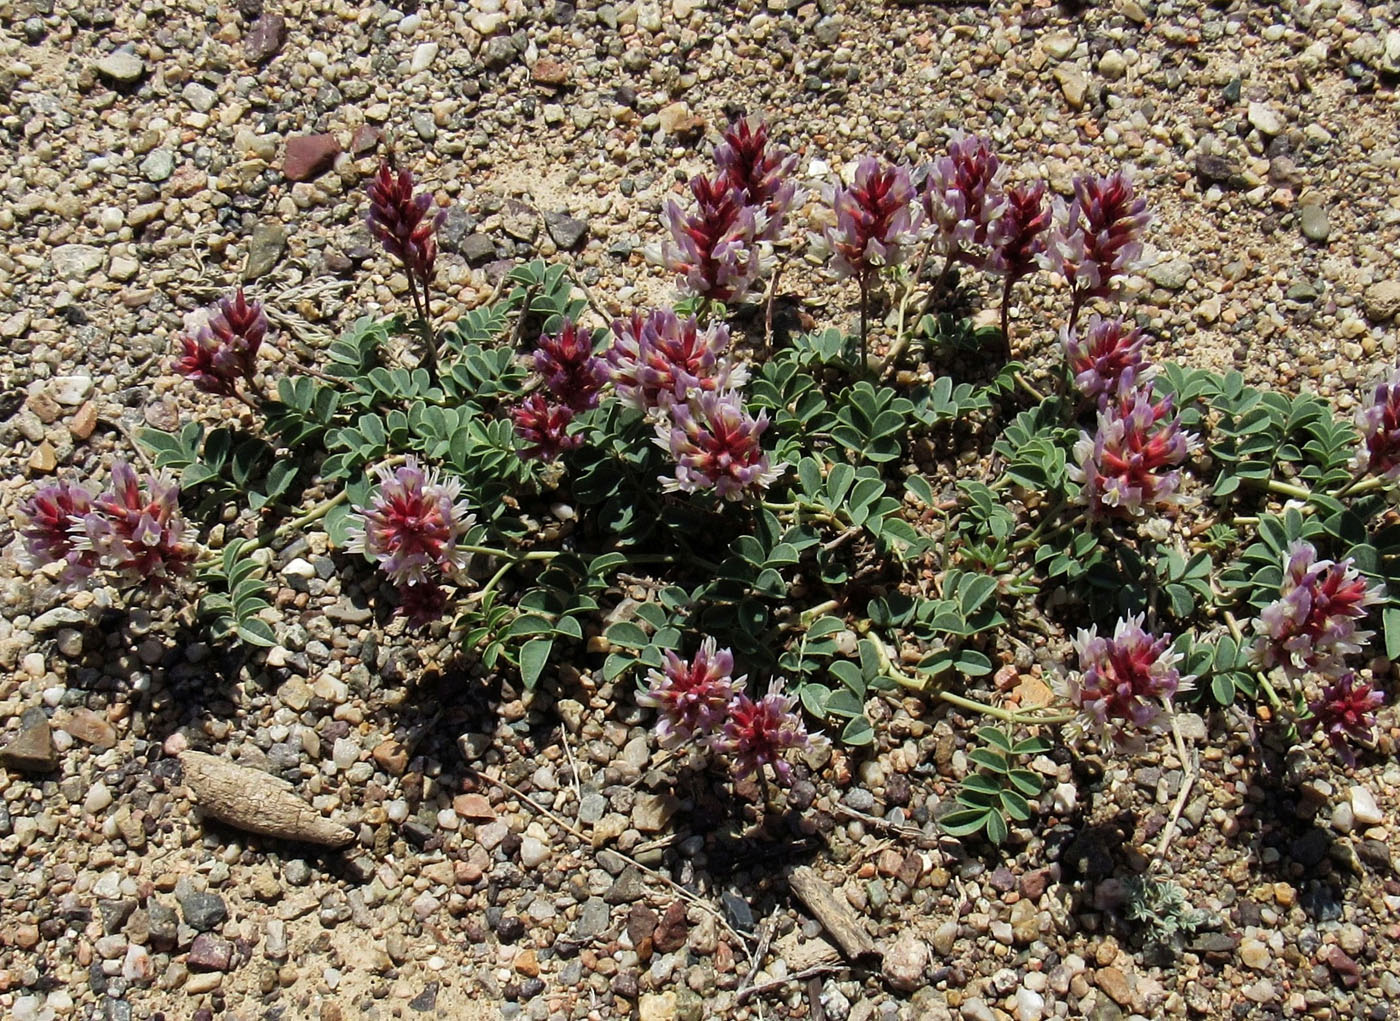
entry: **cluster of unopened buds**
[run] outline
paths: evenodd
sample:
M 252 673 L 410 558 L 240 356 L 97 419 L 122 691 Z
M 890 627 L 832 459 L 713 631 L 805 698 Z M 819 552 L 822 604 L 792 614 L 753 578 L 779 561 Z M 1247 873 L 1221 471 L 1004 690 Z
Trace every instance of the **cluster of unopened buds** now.
M 187 378 L 200 391 L 220 396 L 240 396 L 239 382 L 252 387 L 258 351 L 268 331 L 268 322 L 262 306 L 256 301 L 248 301 L 240 287 L 235 295 L 195 314 L 192 328 L 180 336 L 182 352 L 175 366 L 176 371 Z
M 1175 694 L 1189 689 L 1195 678 L 1181 676 L 1177 667 L 1180 657 L 1172 648 L 1169 636 L 1155 636 L 1144 629 L 1141 615 L 1120 620 L 1111 637 L 1100 636 L 1095 628 L 1080 631 L 1073 643 L 1080 660 L 1080 672 L 1065 684 L 1065 695 L 1078 711 L 1069 728 L 1070 737 L 1093 736 L 1107 746 L 1128 752 L 1142 749 L 1144 735 L 1165 731 Z
M 791 783 L 790 752 L 805 753 L 827 742 L 822 735 L 809 734 L 793 697 L 783 694 L 781 681 L 773 681 L 767 694 L 756 700 L 746 693 L 744 676 L 733 677 L 734 661 L 730 649 L 718 649 L 714 637 L 704 639 L 690 663 L 668 650 L 663 670 L 650 670 L 647 688 L 638 694 L 638 703 L 658 711 L 657 731 L 664 748 L 678 748 L 691 743 L 727 763 L 735 778 L 761 774 L 764 766 L 771 766 L 779 782 Z
M 179 485 L 166 473 L 146 477 L 144 486 L 128 462 L 118 461 L 112 465 L 109 489 L 95 496 L 78 483 L 60 482 L 43 486 L 21 509 L 28 522 L 21 532 L 29 565 L 36 569 L 52 564 L 64 564 L 64 577 L 73 582 L 103 570 L 118 584 L 158 586 L 188 572 L 197 555 L 192 530 L 179 511 Z

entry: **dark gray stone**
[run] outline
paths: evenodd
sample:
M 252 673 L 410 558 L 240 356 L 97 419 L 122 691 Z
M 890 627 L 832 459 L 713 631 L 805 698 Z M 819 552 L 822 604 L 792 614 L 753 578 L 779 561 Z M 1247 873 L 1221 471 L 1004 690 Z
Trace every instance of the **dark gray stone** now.
M 205 891 L 192 891 L 181 898 L 180 905 L 184 920 L 192 929 L 202 933 L 210 931 L 224 922 L 228 916 L 227 907 L 222 897 L 217 894 Z
M 582 245 L 588 234 L 588 226 L 587 222 L 562 212 L 545 212 L 544 217 L 546 228 L 551 238 L 561 250 L 572 251 Z

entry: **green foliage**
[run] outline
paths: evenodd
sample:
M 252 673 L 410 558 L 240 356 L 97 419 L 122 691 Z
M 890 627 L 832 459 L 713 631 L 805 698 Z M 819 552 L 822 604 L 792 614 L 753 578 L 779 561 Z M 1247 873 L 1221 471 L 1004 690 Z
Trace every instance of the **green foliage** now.
M 1010 820 L 1019 823 L 1029 821 L 1033 814 L 1029 800 L 1039 796 L 1044 788 L 1039 774 L 1019 764 L 1023 758 L 1042 754 L 1051 748 L 1045 740 L 1035 736 L 1015 741 L 1010 733 L 997 727 L 986 726 L 976 731 L 983 745 L 969 752 L 969 760 L 978 768 L 962 780 L 956 799 L 961 807 L 939 818 L 939 826 L 951 836 L 966 837 L 983 833 L 992 844 L 1000 845 L 1009 834 Z
M 250 541 L 235 537 L 225 545 L 217 561 L 200 573 L 200 582 L 210 589 L 199 600 L 198 615 L 205 623 L 211 636 L 217 639 L 234 638 L 253 646 L 270 647 L 277 644 L 271 628 L 258 614 L 271 606 L 262 576 L 263 567 L 255 557 L 249 554 Z
M 1209 912 L 1192 907 L 1183 888 L 1175 882 L 1136 875 L 1129 878 L 1125 884 L 1126 897 L 1123 908 L 1123 918 L 1139 925 L 1139 932 L 1144 941 L 1179 950 L 1185 939 L 1201 929 L 1215 924 L 1215 919 Z

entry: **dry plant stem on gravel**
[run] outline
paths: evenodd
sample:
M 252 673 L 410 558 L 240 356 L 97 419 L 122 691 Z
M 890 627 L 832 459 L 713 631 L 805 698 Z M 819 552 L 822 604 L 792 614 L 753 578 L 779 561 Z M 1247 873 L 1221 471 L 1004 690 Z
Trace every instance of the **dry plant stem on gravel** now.
M 660 881 L 670 888 L 684 900 L 699 907 L 714 917 L 719 924 L 734 937 L 737 946 L 747 957 L 751 957 L 751 951 L 745 938 L 732 927 L 722 912 L 673 881 L 670 877 L 643 864 L 625 853 L 613 849 L 612 853 L 644 873 Z M 468 766 L 469 770 L 481 780 L 509 792 L 531 808 L 550 819 L 566 831 L 586 844 L 591 845 L 592 840 L 588 834 L 553 811 L 538 804 L 517 788 L 504 780 L 494 777 L 474 767 Z

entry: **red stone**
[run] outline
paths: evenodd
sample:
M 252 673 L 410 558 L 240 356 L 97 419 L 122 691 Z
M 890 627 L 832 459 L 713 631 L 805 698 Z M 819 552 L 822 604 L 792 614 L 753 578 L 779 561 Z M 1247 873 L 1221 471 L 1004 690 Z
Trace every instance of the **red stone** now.
M 291 181 L 305 181 L 315 178 L 330 169 L 341 150 L 335 135 L 325 134 L 297 136 L 288 139 L 284 164 L 284 175 Z

